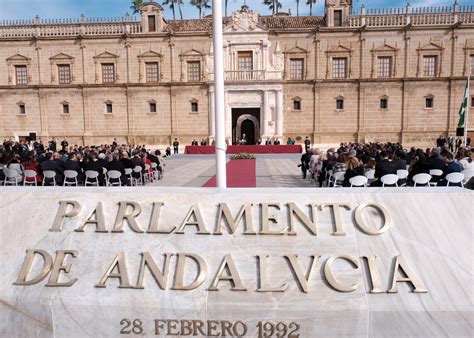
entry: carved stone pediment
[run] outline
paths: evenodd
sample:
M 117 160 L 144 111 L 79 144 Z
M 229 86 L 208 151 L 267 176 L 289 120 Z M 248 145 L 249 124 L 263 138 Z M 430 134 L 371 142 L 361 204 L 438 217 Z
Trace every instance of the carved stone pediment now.
M 303 48 L 298 46 L 295 46 L 285 51 L 285 54 L 307 54 L 308 52 L 309 51 Z
M 224 32 L 241 32 L 262 31 L 262 32 L 266 31 L 264 26 L 260 24 L 258 20 L 259 16 L 258 12 L 250 11 L 247 6 L 244 5 L 240 11 L 235 11 L 232 15 L 232 19 L 227 25 L 224 29 Z
M 20 54 L 16 54 L 12 56 L 11 56 L 6 59 L 7 62 L 29 62 L 31 59 L 27 57 Z
M 162 58 L 163 55 L 157 52 L 150 50 L 138 55 L 139 58 Z
M 341 53 L 352 53 L 352 48 L 350 47 L 344 46 L 344 45 L 340 43 L 332 48 L 330 48 L 327 52 L 327 53 L 332 53 L 336 54 Z
M 55 55 L 48 58 L 52 61 L 62 61 L 69 60 L 69 61 L 73 59 L 73 57 L 64 53 L 60 53 Z
M 441 44 L 437 42 L 431 41 L 431 42 L 425 45 L 422 46 L 417 50 L 422 51 L 439 51 L 444 49 L 444 48 Z
M 384 44 L 376 48 L 372 49 L 372 52 L 395 52 L 399 50 L 397 48 L 390 45 L 386 43 L 384 43 Z
M 94 59 L 112 59 L 119 58 L 119 56 L 109 52 L 102 52 L 94 57 Z

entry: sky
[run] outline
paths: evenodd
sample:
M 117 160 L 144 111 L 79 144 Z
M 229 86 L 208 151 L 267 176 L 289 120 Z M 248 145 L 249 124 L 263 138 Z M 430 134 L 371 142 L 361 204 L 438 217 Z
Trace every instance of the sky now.
M 42 18 L 78 18 L 82 13 L 87 17 L 103 18 L 104 17 L 119 17 L 130 11 L 131 0 L 0 0 L 0 20 L 11 19 L 33 19 L 37 14 Z M 407 0 L 353 0 L 353 9 L 358 11 L 363 3 L 369 8 L 389 8 L 393 7 L 400 8 L 406 5 Z M 455 0 L 408 0 L 414 6 L 439 6 L 452 5 Z M 272 14 L 267 7 L 263 5 L 261 0 L 247 0 L 247 3 L 251 9 L 258 11 L 262 15 Z M 183 17 L 189 19 L 198 18 L 198 12 L 196 8 L 189 5 L 190 0 L 182 0 L 185 4 L 183 11 Z M 296 16 L 296 0 L 280 0 L 283 4 L 282 12 L 290 9 L 292 14 Z M 238 9 L 243 4 L 244 0 L 228 0 L 229 11 Z M 313 8 L 313 15 L 323 15 L 324 0 L 318 0 L 315 8 Z M 300 15 L 309 15 L 309 7 L 305 4 L 307 0 L 300 0 Z M 462 5 L 474 5 L 474 0 L 457 0 Z M 173 19 L 169 8 L 165 8 L 165 19 Z M 204 14 L 210 14 L 211 10 L 207 9 Z M 213 1 L 209 0 L 209 4 Z M 160 3 L 163 1 L 156 1 Z

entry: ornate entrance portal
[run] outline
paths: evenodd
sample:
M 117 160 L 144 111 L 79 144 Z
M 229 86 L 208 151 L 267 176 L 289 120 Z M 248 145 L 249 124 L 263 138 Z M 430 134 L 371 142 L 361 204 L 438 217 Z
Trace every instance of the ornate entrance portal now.
M 249 145 L 255 145 L 260 138 L 260 108 L 233 108 L 232 111 L 232 144 L 238 144 L 244 133 L 246 136 L 248 146 Z

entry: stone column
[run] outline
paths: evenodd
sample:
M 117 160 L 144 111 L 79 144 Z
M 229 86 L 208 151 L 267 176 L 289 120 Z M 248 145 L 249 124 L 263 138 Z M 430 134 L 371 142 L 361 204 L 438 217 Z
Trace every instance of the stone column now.
M 227 90 L 225 93 L 225 101 L 224 106 L 226 111 L 221 113 L 225 113 L 225 119 L 226 129 L 225 131 L 226 139 L 229 139 L 229 144 L 231 144 L 232 138 L 232 110 L 230 106 L 229 105 L 229 94 Z
M 269 111 L 269 92 L 264 90 L 263 95 L 263 103 L 261 115 L 261 137 L 268 137 L 268 131 Z
M 215 138 L 215 106 L 214 104 L 215 94 L 212 90 L 212 92 L 209 92 L 209 117 L 208 115 L 209 121 L 209 139 L 211 143 Z
M 282 90 L 277 90 L 276 93 L 276 136 L 280 138 L 284 137 L 283 136 L 283 92 Z

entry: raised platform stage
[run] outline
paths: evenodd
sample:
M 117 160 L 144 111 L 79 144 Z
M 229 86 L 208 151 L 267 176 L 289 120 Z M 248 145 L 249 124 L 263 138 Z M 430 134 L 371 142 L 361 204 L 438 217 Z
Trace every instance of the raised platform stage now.
M 252 154 L 262 154 L 301 153 L 303 149 L 301 145 L 246 145 L 244 146 L 238 145 L 227 146 L 227 154 L 247 153 Z M 215 154 L 215 146 L 185 146 L 185 154 Z

